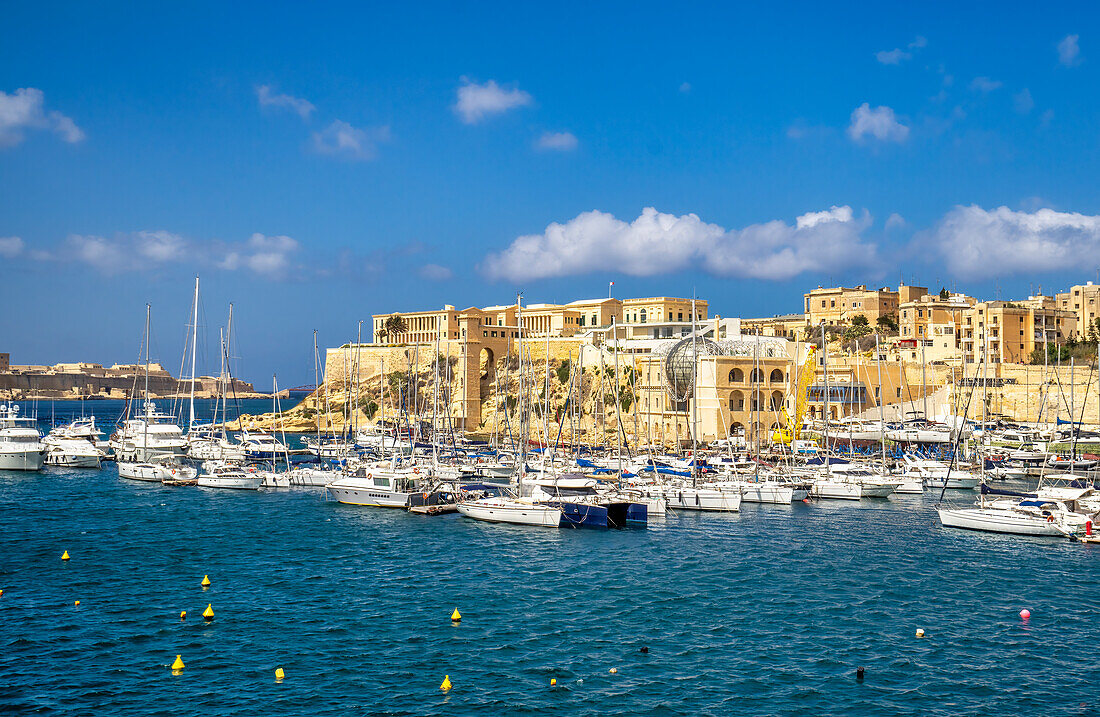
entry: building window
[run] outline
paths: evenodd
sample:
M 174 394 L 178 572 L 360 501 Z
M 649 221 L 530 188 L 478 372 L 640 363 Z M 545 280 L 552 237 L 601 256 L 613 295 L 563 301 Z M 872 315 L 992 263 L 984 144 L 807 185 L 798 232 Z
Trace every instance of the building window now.
M 740 383 L 744 382 L 744 376 L 743 371 L 739 368 L 735 368 L 730 370 L 728 377 L 730 383 Z
M 647 313 L 645 309 L 642 309 L 640 313 L 640 322 L 642 323 L 646 323 L 647 321 Z

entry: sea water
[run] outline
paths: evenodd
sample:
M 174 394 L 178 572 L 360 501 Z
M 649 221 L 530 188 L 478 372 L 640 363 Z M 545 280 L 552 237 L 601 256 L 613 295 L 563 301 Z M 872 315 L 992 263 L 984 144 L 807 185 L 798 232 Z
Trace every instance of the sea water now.
M 744 504 L 741 514 L 674 513 L 644 529 L 613 531 L 541 529 L 480 523 L 454 515 L 433 517 L 326 502 L 322 488 L 245 491 L 169 487 L 120 479 L 112 463 L 99 470 L 47 469 L 40 473 L 0 473 L 0 710 L 3 714 L 408 715 L 441 714 L 715 715 L 736 714 L 1095 714 L 1100 703 L 1100 670 L 1093 659 L 1100 611 L 1094 601 L 1100 549 L 1064 541 L 973 533 L 939 527 L 931 495 L 785 506 Z M 167 668 L 179 653 L 187 667 L 177 675 Z M 207 624 L 200 614 L 209 603 L 216 616 Z M 448 693 L 438 689 L 446 674 L 454 685 Z

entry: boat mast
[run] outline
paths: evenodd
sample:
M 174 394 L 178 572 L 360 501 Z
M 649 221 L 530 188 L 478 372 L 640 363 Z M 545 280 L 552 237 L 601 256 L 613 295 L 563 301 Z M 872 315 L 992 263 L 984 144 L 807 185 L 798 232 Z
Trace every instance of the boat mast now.
M 821 324 L 822 350 L 822 358 L 825 388 L 823 409 L 824 411 L 824 432 L 825 436 L 824 445 L 826 456 L 824 462 L 827 476 L 831 476 L 831 471 L 828 453 L 829 449 L 829 388 L 827 358 L 828 352 L 824 320 Z
M 196 276 L 193 303 L 191 350 L 191 372 L 189 410 L 189 432 L 193 428 L 195 420 L 195 409 L 194 405 L 195 389 L 197 329 L 197 319 L 199 295 L 199 277 Z
M 435 359 L 434 365 L 433 388 L 433 407 L 432 430 L 432 470 L 433 476 L 438 475 L 438 427 L 437 416 L 439 408 L 438 398 L 439 396 L 439 388 L 440 371 L 439 367 L 440 329 L 440 323 L 437 316 L 436 322 Z
M 145 330 L 146 337 L 145 342 L 146 355 L 145 368 L 145 381 L 144 394 L 146 419 L 143 424 L 143 451 L 147 451 L 148 445 L 148 428 L 149 418 L 152 411 L 150 409 L 151 403 L 149 395 L 149 373 L 150 351 L 150 338 L 149 334 L 150 320 L 151 304 L 147 303 L 147 310 Z M 147 454 L 144 458 L 148 459 Z
M 619 347 L 617 335 L 615 318 L 613 316 L 612 325 L 612 332 L 616 342 L 614 359 L 615 385 L 615 389 L 616 407 L 615 405 L 617 427 L 616 428 L 616 434 L 617 438 L 616 443 L 618 481 L 618 488 L 622 490 L 622 434 L 621 429 L 622 425 L 621 416 L 622 403 L 619 374 Z
M 319 374 L 318 366 L 319 364 L 319 356 L 317 342 L 317 331 L 313 330 L 314 366 L 315 392 L 318 386 Z M 320 448 L 321 440 L 321 423 L 319 406 L 317 406 L 317 433 L 316 431 L 318 446 Z
M 526 465 L 527 445 L 529 435 L 527 423 L 526 399 L 525 388 L 523 354 L 522 293 L 518 293 L 517 298 L 517 327 L 519 359 L 519 392 L 520 430 L 520 449 L 519 460 L 516 465 L 516 485 L 517 495 L 521 494 L 524 473 Z
M 693 487 L 697 487 L 698 479 L 697 439 L 698 369 L 698 349 L 696 340 L 695 321 L 696 300 L 694 290 L 691 308 L 692 347 L 693 351 L 693 380 L 691 397 L 692 407 L 692 477 Z
M 886 457 L 884 407 L 883 405 L 884 391 L 882 383 L 881 358 L 879 346 L 879 334 L 876 332 L 875 336 L 876 340 L 876 360 L 879 388 L 879 393 L 877 400 L 880 418 L 880 437 L 881 447 L 882 469 L 884 476 L 886 473 Z
M 928 422 L 927 399 L 926 366 L 925 351 L 925 347 L 924 340 L 921 338 L 921 376 L 922 398 L 922 416 L 925 421 Z

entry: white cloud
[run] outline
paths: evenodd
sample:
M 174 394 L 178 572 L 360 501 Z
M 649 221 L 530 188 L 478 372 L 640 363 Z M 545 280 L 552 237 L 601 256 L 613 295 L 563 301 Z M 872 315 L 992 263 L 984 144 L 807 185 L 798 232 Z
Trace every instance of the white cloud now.
M 46 112 L 44 106 L 44 92 L 35 88 L 20 88 L 10 95 L 0 90 L 0 147 L 13 146 L 23 142 L 26 130 L 46 130 L 56 132 L 65 142 L 76 143 L 86 138 L 83 132 L 72 119 L 56 111 Z
M 536 142 L 536 148 L 544 150 L 569 151 L 576 149 L 578 145 L 578 140 L 571 132 L 545 132 Z
M 255 232 L 246 242 L 226 243 L 215 241 L 195 241 L 171 232 L 159 230 L 122 233 L 110 238 L 92 235 L 71 235 L 66 239 L 64 248 L 57 256 L 89 265 L 101 273 L 109 275 L 150 271 L 171 266 L 189 267 L 199 269 L 211 267 L 230 271 L 244 270 L 270 278 L 283 278 L 291 267 L 291 257 L 299 248 L 298 242 L 287 236 L 266 236 Z
M 9 237 L 0 237 L 0 257 L 12 258 L 20 254 L 24 248 L 24 243 L 21 237 L 15 236 Z
M 898 213 L 890 214 L 885 223 L 885 228 L 887 231 L 904 228 L 907 224 L 906 220 Z
M 1012 210 L 1004 206 L 991 210 L 972 205 L 959 206 L 948 212 L 930 234 L 932 242 L 953 274 L 973 278 L 995 277 L 1013 274 L 1032 274 L 1100 265 L 1100 217 L 1041 208 L 1032 212 Z
M 499 114 L 514 108 L 530 105 L 533 101 L 531 95 L 517 88 L 505 89 L 492 80 L 480 85 L 462 77 L 463 84 L 457 89 L 457 101 L 453 108 L 465 124 L 474 124 L 489 116 Z
M 370 160 L 375 158 L 378 144 L 390 140 L 389 126 L 361 129 L 337 119 L 322 131 L 313 133 L 313 143 L 315 150 L 319 153 L 350 160 Z
M 1024 88 L 1021 92 L 1013 95 L 1013 102 L 1016 111 L 1021 114 L 1028 114 L 1034 107 L 1034 101 L 1028 88 Z
M 272 278 L 283 278 L 290 267 L 290 255 L 298 250 L 299 246 L 297 241 L 286 235 L 268 236 L 255 232 L 243 246 L 231 249 L 218 263 L 219 268 L 230 270 L 245 268 L 256 274 Z
M 848 133 L 852 140 L 859 141 L 865 137 L 871 137 L 877 140 L 887 142 L 903 142 L 907 139 L 910 128 L 896 120 L 894 111 L 890 107 L 882 106 L 871 108 L 867 102 L 852 111 Z
M 308 120 L 311 114 L 315 109 L 314 105 L 307 100 L 295 97 L 288 94 L 275 93 L 269 85 L 261 85 L 256 88 L 258 100 L 261 107 L 271 107 L 290 110 L 296 113 L 304 120 Z
M 898 65 L 907 60 L 913 58 L 913 53 L 900 48 L 896 48 L 888 51 L 879 51 L 875 53 L 876 60 L 880 63 L 886 65 Z M 907 50 L 917 50 L 926 46 L 927 40 L 922 36 L 916 36 L 912 42 L 908 43 Z
M 418 272 L 422 278 L 433 281 L 444 281 L 453 278 L 453 272 L 450 268 L 435 264 L 426 264 L 421 266 Z
M 879 51 L 875 53 L 876 60 L 880 63 L 886 65 L 898 65 L 903 61 L 911 58 L 912 54 L 899 48 L 888 51 Z
M 1075 34 L 1067 35 L 1067 36 L 1057 44 L 1057 50 L 1059 61 L 1064 66 L 1071 67 L 1081 63 L 1079 43 L 1079 36 Z
M 649 276 L 691 269 L 703 270 L 716 275 L 784 280 L 806 272 L 840 271 L 877 266 L 876 245 L 863 241 L 861 235 L 871 222 L 867 215 L 856 219 L 850 207 L 844 206 L 801 215 L 793 226 L 778 220 L 730 230 L 704 222 L 694 214 L 675 216 L 648 207 L 630 224 L 598 210 L 583 213 L 563 224 L 553 222 L 542 234 L 517 237 L 504 251 L 487 255 L 480 268 L 489 278 L 514 282 L 613 271 L 635 276 Z
M 984 76 L 980 76 L 974 78 L 970 84 L 970 89 L 984 93 L 989 93 L 1001 87 L 1003 83 Z

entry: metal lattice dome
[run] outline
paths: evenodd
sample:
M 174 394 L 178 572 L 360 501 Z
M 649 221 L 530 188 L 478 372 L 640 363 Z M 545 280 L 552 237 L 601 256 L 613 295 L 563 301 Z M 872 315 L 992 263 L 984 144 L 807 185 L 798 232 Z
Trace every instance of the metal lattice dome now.
M 686 337 L 671 347 L 665 355 L 663 377 L 666 388 L 673 401 L 687 401 L 693 393 L 695 374 L 695 356 L 707 356 L 722 355 L 723 351 L 719 344 L 711 339 Z

